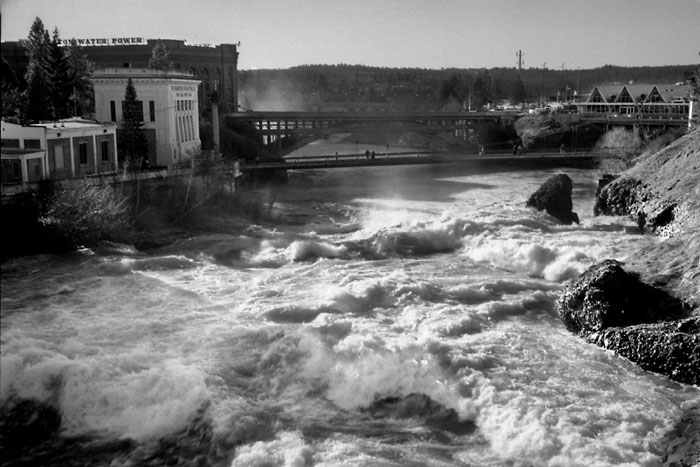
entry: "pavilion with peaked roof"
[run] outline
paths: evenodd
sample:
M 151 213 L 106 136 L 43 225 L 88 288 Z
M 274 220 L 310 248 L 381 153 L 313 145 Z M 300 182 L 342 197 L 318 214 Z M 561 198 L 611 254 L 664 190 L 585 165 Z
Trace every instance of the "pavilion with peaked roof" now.
M 615 114 L 640 115 L 646 117 L 650 117 L 666 115 L 687 115 L 689 111 L 692 86 L 687 84 L 635 84 L 613 85 L 609 84 L 596 86 L 590 93 L 587 100 L 576 104 L 581 113 L 611 113 Z

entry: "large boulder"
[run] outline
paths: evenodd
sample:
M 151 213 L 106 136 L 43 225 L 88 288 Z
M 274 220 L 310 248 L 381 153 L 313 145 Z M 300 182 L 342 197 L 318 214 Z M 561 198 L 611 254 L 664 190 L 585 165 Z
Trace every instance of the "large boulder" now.
M 568 175 L 564 174 L 557 174 L 545 181 L 542 185 L 526 202 L 526 207 L 534 207 L 540 211 L 544 210 L 549 214 L 562 222 L 566 224 L 579 223 L 578 215 L 572 210 L 573 206 L 572 199 L 572 181 Z
M 677 203 L 666 200 L 657 199 L 649 188 L 636 178 L 630 177 L 623 177 L 603 186 L 597 194 L 594 209 L 594 215 L 628 216 L 634 219 L 641 229 L 655 233 L 660 232 L 675 220 Z
M 623 356 L 646 370 L 663 374 L 674 380 L 689 384 L 700 384 L 700 316 L 686 316 L 687 305 L 663 290 L 640 281 L 636 275 L 625 272 L 620 263 L 614 260 L 606 260 L 589 268 L 576 280 L 568 284 L 557 302 L 559 316 L 568 330 L 582 336 L 589 341 Z
M 674 380 L 687 384 L 700 385 L 700 317 L 692 317 L 680 320 L 630 326 L 609 328 L 589 334 L 585 339 L 599 346 L 613 351 L 617 354 L 633 362 L 648 371 L 665 375 Z
M 559 314 L 566 328 L 572 332 L 584 335 L 607 328 L 617 326 L 627 326 L 683 316 L 684 304 L 661 289 L 642 283 L 637 276 L 626 272 L 618 261 L 607 260 L 592 266 L 574 281 L 568 283 L 557 303 Z

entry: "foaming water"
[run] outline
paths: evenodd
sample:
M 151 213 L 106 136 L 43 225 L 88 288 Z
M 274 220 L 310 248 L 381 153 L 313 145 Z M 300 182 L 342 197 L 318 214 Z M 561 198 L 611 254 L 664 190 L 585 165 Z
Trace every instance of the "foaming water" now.
M 8 457 L 46 464 L 90 465 L 351 466 L 575 466 L 660 465 L 671 428 L 684 402 L 699 397 L 698 390 L 647 372 L 564 331 L 553 306 L 565 282 L 603 258 L 625 259 L 631 246 L 655 240 L 642 236 L 628 219 L 591 216 L 597 173 L 579 169 L 566 169 L 575 184 L 574 205 L 582 224 L 564 227 L 547 215 L 524 207 L 526 198 L 557 170 L 484 171 L 458 166 L 390 167 L 290 173 L 289 185 L 279 188 L 272 214 L 277 222 L 225 234 L 203 235 L 146 254 L 120 245 L 63 257 L 44 256 L 18 259 L 3 263 L 0 396 L 4 431 L 21 427 L 32 435 L 13 446 L 1 446 Z M 57 431 L 41 431 L 34 425 L 52 413 L 61 417 Z

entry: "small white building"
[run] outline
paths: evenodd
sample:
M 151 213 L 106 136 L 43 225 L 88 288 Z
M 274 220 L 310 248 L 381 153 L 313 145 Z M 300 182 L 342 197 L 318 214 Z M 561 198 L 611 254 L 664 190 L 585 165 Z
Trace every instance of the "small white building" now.
M 191 157 L 200 147 L 198 89 L 200 81 L 193 79 L 193 75 L 180 71 L 165 71 L 143 68 L 107 68 L 94 71 L 91 81 L 94 87 L 96 119 L 101 121 L 119 124 L 122 120 L 122 109 L 127 83 L 130 78 L 142 107 L 144 127 L 149 145 L 148 159 L 151 167 L 170 167 Z
M 23 191 L 27 188 L 27 184 L 36 183 L 44 179 L 63 179 L 84 177 L 115 172 L 117 165 L 116 124 L 102 124 L 94 121 L 77 118 L 56 121 L 33 124 L 28 126 L 2 121 L 1 134 L 3 173 L 3 193 L 11 184 L 23 184 Z

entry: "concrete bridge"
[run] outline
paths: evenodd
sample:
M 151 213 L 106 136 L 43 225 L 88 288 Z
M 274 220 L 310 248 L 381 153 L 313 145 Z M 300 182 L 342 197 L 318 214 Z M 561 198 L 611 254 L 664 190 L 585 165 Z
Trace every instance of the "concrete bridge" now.
M 363 133 L 412 130 L 430 133 L 448 132 L 465 140 L 471 131 L 477 131 L 479 123 L 516 120 L 518 112 L 405 112 L 399 113 L 353 112 L 284 112 L 242 112 L 225 115 L 228 120 L 251 126 L 263 137 L 264 144 L 281 143 L 282 137 L 295 136 L 300 140 L 307 139 L 301 145 L 313 139 L 323 138 L 335 133 Z
M 287 153 L 316 139 L 323 138 L 335 133 L 363 133 L 395 131 L 416 131 L 431 135 L 445 132 L 466 141 L 473 132 L 478 133 L 481 125 L 487 122 L 512 122 L 521 117 L 529 115 L 518 111 L 474 112 L 402 112 L 388 113 L 366 112 L 239 112 L 226 115 L 228 119 L 253 128 L 262 136 L 264 144 L 271 146 L 280 155 Z M 578 128 L 590 125 L 598 125 L 603 130 L 616 126 L 687 126 L 687 114 L 650 114 L 568 113 L 565 120 L 574 131 Z M 297 144 L 282 151 L 282 139 L 291 136 L 296 137 Z

